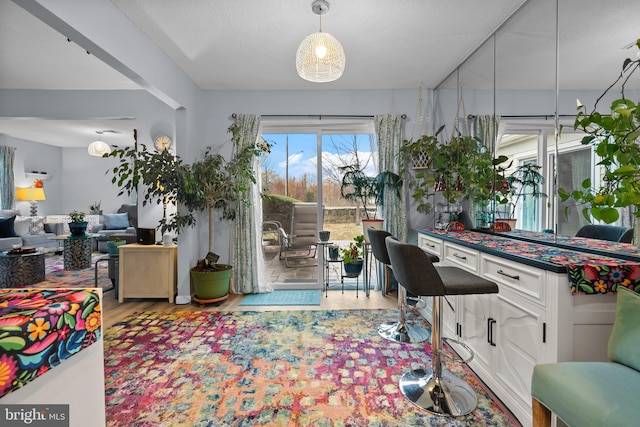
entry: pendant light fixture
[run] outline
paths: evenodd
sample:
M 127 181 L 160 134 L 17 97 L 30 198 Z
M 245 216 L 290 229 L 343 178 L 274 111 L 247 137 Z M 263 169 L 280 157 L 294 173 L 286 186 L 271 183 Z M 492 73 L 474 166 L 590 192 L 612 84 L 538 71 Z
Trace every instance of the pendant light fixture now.
M 111 147 L 107 144 L 101 140 L 101 136 L 103 133 L 103 131 L 95 131 L 99 135 L 98 140 L 91 143 L 88 147 L 88 151 L 89 155 L 102 157 L 103 155 L 111 153 Z
M 299 76 L 304 79 L 313 82 L 329 82 L 337 80 L 343 74 L 346 60 L 343 48 L 339 41 L 332 35 L 322 31 L 322 15 L 328 12 L 329 8 L 329 3 L 324 0 L 315 0 L 312 4 L 312 11 L 316 14 L 320 16 L 320 27 L 319 32 L 313 33 L 306 37 L 301 43 L 298 48 L 296 56 L 296 66 Z

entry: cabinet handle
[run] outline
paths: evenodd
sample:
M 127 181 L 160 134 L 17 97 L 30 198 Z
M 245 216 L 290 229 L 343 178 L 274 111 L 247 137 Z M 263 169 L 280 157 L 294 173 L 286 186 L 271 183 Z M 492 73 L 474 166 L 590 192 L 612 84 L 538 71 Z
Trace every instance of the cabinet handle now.
M 546 343 L 546 322 L 544 322 L 542 326 L 543 326 L 542 342 L 545 343 Z
M 429 247 L 431 248 L 435 248 L 435 245 L 427 243 L 426 241 L 424 244 Z
M 496 344 L 493 340 L 493 325 L 497 323 L 495 319 L 489 318 L 488 321 L 488 341 L 491 346 L 496 346 Z
M 492 332 L 491 323 L 493 319 L 492 318 L 488 318 L 487 321 L 487 341 L 490 345 L 491 344 L 492 338 Z
M 465 262 L 467 258 L 465 257 L 467 256 L 461 256 L 456 253 L 453 253 L 453 256 L 462 260 L 465 260 Z
M 501 270 L 498 270 L 497 273 L 499 274 L 515 280 L 519 280 L 519 275 L 512 275 L 508 274 Z

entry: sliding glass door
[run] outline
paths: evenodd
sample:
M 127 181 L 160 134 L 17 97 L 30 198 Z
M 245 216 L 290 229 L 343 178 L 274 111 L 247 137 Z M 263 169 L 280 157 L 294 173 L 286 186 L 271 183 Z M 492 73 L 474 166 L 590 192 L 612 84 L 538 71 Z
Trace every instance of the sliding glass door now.
M 263 203 L 263 250 L 267 266 L 267 275 L 274 289 L 300 289 L 321 288 L 327 272 L 324 268 L 324 255 L 307 246 L 308 239 L 300 238 L 303 234 L 310 234 L 308 223 L 299 225 L 300 212 L 314 205 L 316 224 L 312 231 L 314 241 L 319 230 L 330 230 L 330 240 L 337 245 L 344 246 L 362 231 L 360 220 L 361 214 L 352 203 L 341 197 L 340 186 L 345 166 L 357 165 L 372 173 L 377 169 L 377 152 L 372 123 L 368 126 L 362 123 L 304 123 L 285 124 L 263 120 L 262 137 L 273 145 L 272 151 L 262 164 L 263 192 L 267 196 Z M 339 263 L 329 263 L 328 278 L 332 282 L 340 281 L 342 272 Z

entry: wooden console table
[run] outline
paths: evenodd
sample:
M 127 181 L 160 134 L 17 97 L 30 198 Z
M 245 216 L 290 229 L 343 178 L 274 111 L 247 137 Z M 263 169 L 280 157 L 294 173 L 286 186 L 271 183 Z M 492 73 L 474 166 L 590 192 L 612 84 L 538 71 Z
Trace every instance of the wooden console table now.
M 176 291 L 177 277 L 177 246 L 127 244 L 119 247 L 119 267 L 118 300 L 121 304 L 125 298 L 168 298 L 169 302 L 173 304 Z

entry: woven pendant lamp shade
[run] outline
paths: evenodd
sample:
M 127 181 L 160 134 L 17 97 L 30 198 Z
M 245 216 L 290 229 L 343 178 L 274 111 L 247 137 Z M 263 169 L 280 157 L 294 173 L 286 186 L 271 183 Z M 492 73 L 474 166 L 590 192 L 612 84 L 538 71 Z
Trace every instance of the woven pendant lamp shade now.
M 339 79 L 344 71 L 346 61 L 344 51 L 341 45 L 337 39 L 329 33 L 321 32 L 316 32 L 308 36 L 303 40 L 298 48 L 296 56 L 296 65 L 297 71 L 300 77 L 306 80 L 314 82 L 330 82 Z
M 319 15 L 320 21 L 320 26 L 319 31 L 311 34 L 304 39 L 299 46 L 296 55 L 296 68 L 300 77 L 311 82 L 330 82 L 339 79 L 344 72 L 346 59 L 343 48 L 339 41 L 332 35 L 322 31 L 322 15 L 328 12 L 329 8 L 329 3 L 325 0 L 314 0 L 311 7 L 314 14 Z
M 94 156 L 104 156 L 102 155 L 107 154 L 111 153 L 111 149 L 109 145 L 99 140 L 91 143 L 88 148 L 88 154 Z

